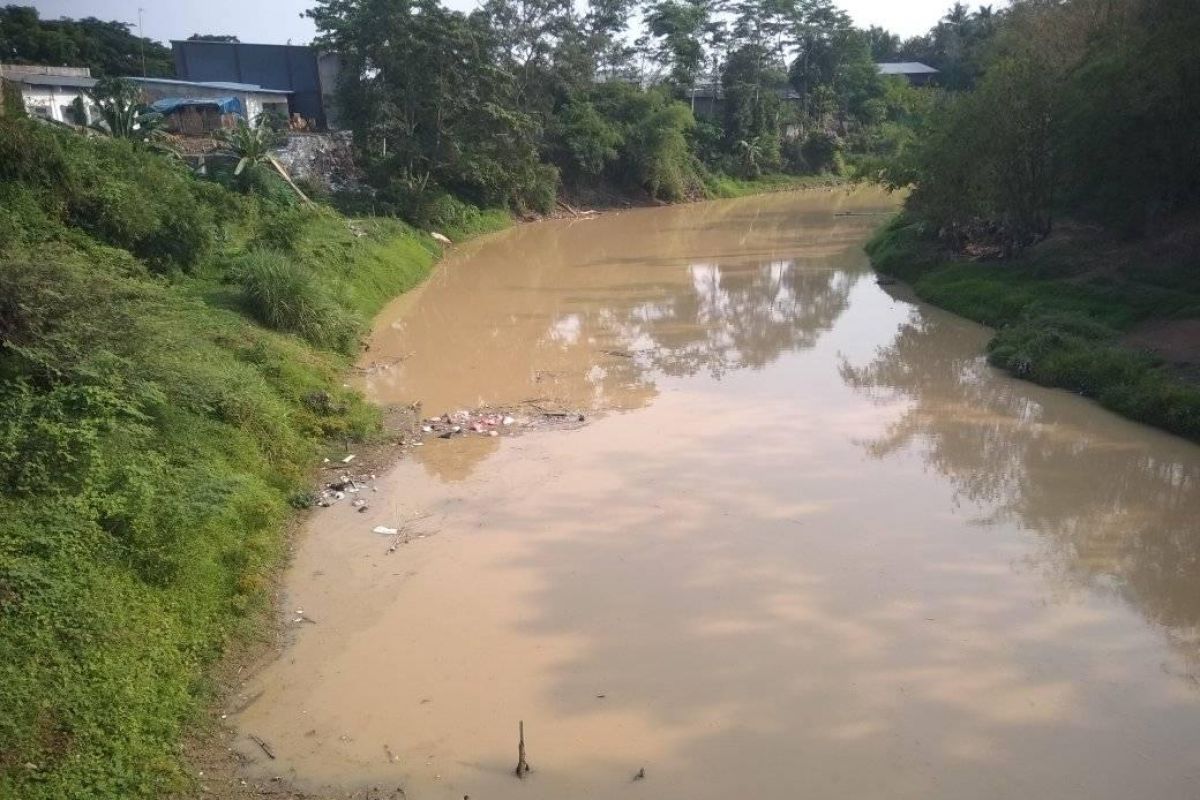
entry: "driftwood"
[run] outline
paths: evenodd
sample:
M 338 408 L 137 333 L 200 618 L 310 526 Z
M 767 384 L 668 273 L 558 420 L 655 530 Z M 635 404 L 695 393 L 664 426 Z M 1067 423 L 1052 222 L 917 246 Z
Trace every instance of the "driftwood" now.
M 253 734 L 249 734 L 249 738 L 257 744 L 270 759 L 275 760 L 276 757 L 269 745 L 261 738 Z

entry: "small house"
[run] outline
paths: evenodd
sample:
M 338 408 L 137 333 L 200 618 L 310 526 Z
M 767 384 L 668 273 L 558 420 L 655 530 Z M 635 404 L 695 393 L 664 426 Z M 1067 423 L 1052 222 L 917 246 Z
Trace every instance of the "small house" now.
M 31 116 L 62 123 L 83 125 L 97 121 L 99 117 L 97 109 L 86 93 L 96 85 L 97 80 L 91 76 L 89 68 L 18 65 L 0 65 L 0 76 L 20 93 L 27 113 Z M 75 110 L 82 107 L 86 119 L 76 119 Z

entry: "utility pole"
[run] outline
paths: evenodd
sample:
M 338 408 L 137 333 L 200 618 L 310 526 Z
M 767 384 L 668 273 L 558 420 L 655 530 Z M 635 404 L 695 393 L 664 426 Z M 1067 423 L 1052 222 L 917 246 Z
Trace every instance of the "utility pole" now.
M 144 46 L 145 46 L 145 40 L 143 22 L 143 15 L 144 9 L 140 6 L 138 10 L 139 48 L 142 71 L 142 77 L 147 77 Z

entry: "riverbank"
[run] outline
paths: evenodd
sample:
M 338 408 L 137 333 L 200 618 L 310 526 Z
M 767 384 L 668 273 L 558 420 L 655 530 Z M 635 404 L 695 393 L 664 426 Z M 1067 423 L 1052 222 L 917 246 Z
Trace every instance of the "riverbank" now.
M 1181 225 L 1149 241 L 1123 244 L 1087 227 L 1060 226 L 1060 232 L 1011 261 L 969 260 L 950 255 L 918 223 L 901 214 L 873 236 L 866 248 L 877 271 L 910 284 L 921 299 L 997 329 L 988 347 L 988 361 L 1018 377 L 1083 394 L 1116 413 L 1200 442 L 1200 344 L 1186 334 L 1200 315 L 1200 283 L 1193 264 L 1200 225 Z
M 378 435 L 381 412 L 345 386 L 344 377 L 367 321 L 387 301 L 424 279 L 441 249 L 429 236 L 394 220 L 345 218 L 329 210 L 300 207 L 270 174 L 249 168 L 240 184 L 201 180 L 171 160 L 121 141 L 90 139 L 19 120 L 0 123 L 0 403 L 0 659 L 0 796 L 27 799 L 89 797 L 151 798 L 196 786 L 179 746 L 215 693 L 210 671 L 225 651 L 260 636 L 285 542 L 282 532 L 306 501 L 311 472 L 322 457 Z

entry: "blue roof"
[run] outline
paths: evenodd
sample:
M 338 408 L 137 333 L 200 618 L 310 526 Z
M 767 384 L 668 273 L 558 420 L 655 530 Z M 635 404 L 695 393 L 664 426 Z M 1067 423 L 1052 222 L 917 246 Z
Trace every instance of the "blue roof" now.
M 175 79 L 134 77 L 129 79 L 137 82 L 168 85 L 225 91 L 260 93 L 284 95 L 291 94 L 291 92 L 284 90 L 266 89 L 256 84 L 228 82 L 199 82 L 179 80 Z
M 884 75 L 937 74 L 938 70 L 925 64 L 918 62 L 886 62 L 876 64 L 878 71 Z
M 223 113 L 246 116 L 240 98 L 230 96 L 228 97 L 196 98 L 163 98 L 151 104 L 150 108 L 154 111 L 164 115 L 168 115 L 183 108 L 191 108 L 215 106 Z

